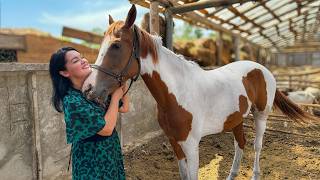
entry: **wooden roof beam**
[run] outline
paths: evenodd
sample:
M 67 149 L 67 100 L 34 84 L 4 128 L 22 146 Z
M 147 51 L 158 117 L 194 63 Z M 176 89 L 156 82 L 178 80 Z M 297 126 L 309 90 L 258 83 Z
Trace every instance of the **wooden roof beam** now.
M 308 33 L 310 33 L 308 37 L 308 41 L 309 40 L 315 37 L 315 35 L 317 32 L 319 28 L 320 22 L 320 6 L 319 9 L 317 13 L 316 20 L 313 25 L 312 30 Z
M 308 12 L 307 10 L 304 14 L 304 20 L 303 25 L 304 23 L 303 27 L 302 42 L 305 42 L 305 37 L 306 31 L 307 27 L 306 29 L 307 24 L 307 20 Z
M 276 43 L 275 42 L 270 39 L 272 38 L 270 38 L 264 34 L 260 31 L 259 33 L 260 35 L 261 36 L 268 40 L 276 49 L 279 49 Z
M 247 17 L 243 14 L 241 13 L 235 8 L 231 6 L 227 8 L 229 9 L 227 10 L 229 10 L 234 14 L 237 16 L 238 16 L 242 19 L 247 22 L 249 22 L 260 29 L 260 30 L 264 30 L 264 28 L 260 25 L 256 23 L 252 20 Z
M 225 23 L 226 24 L 228 24 L 234 27 L 232 28 L 235 30 L 241 31 L 239 32 L 248 33 L 246 34 L 251 35 L 252 33 L 243 29 L 242 29 L 238 26 L 230 22 L 228 22 L 225 20 L 217 16 L 212 16 L 209 18 L 215 19 L 219 21 L 220 21 L 220 23 L 221 25 Z
M 255 3 L 253 6 L 242 12 L 242 14 L 244 14 L 250 11 L 256 9 L 254 8 L 258 8 L 261 4 L 263 4 L 267 2 L 267 0 L 260 0 L 260 1 Z M 234 16 L 229 18 L 225 21 L 229 21 L 237 17 L 238 16 Z
M 292 19 L 289 19 L 289 28 L 290 32 L 292 32 L 293 33 L 295 37 L 295 41 L 297 41 L 297 37 L 298 33 L 297 32 L 293 27 L 293 23 Z
M 301 0 L 296 0 L 297 8 L 297 12 L 299 17 L 301 15 L 301 11 L 302 7 Z
M 268 6 L 267 8 L 266 3 L 261 3 L 262 6 L 271 14 L 273 14 L 271 15 L 281 23 L 283 21 L 278 17 L 280 16 L 278 16 L 273 12 L 275 11 L 272 11 Z
M 199 1 L 191 3 L 185 4 L 179 6 L 175 6 L 167 9 L 173 13 L 171 14 L 180 14 L 196 10 L 208 8 L 213 7 L 229 6 L 236 3 L 243 3 L 251 0 L 227 0 L 229 1 L 223 0 L 202 0 L 204 1 Z

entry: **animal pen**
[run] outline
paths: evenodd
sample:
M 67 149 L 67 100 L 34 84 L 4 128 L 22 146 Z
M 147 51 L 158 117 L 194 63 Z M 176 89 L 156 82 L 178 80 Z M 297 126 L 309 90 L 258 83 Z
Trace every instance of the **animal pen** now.
M 205 69 L 213 69 L 231 62 L 249 59 L 268 67 L 277 79 L 277 87 L 284 92 L 298 92 L 309 94 L 308 88 L 312 90 L 313 103 L 300 102 L 300 106 L 312 114 L 320 116 L 320 0 L 199 0 L 129 0 L 130 3 L 150 9 L 148 22 L 149 32 L 161 35 L 162 27 L 165 33 L 162 38 L 167 48 L 192 59 L 203 52 L 205 59 L 195 60 Z M 4 135 L 0 139 L 0 179 L 69 179 L 71 174 L 67 170 L 68 157 L 70 147 L 66 145 L 63 118 L 62 114 L 55 113 L 49 103 L 51 87 L 47 63 L 51 53 L 62 46 L 73 46 L 89 57 L 90 63 L 94 63 L 99 50 L 54 38 L 48 35 L 6 30 L 0 30 L 0 37 L 0 74 L 0 116 L 1 131 Z M 130 91 L 132 111 L 120 116 L 117 126 L 125 156 L 125 166 L 128 179 L 179 179 L 178 167 L 168 141 L 164 136 L 157 123 L 157 104 L 140 79 Z M 319 127 L 301 126 L 277 112 L 272 112 L 268 119 L 268 125 L 261 157 L 261 179 L 320 179 L 320 138 Z M 206 136 L 200 143 L 200 162 L 199 179 L 209 180 L 214 179 L 225 179 L 228 175 L 233 155 L 232 133 Z M 215 40 L 196 40 L 201 45 L 191 42 L 176 42 L 173 38 L 174 27 L 173 18 L 180 19 L 192 25 L 214 31 L 217 35 Z M 253 133 L 247 133 L 248 144 L 238 179 L 249 179 L 252 175 Z M 93 44 L 100 44 L 103 36 L 64 26 L 62 33 L 65 37 L 80 39 Z M 247 131 L 255 128 L 251 114 L 244 122 Z M 42 46 L 45 41 L 50 47 Z M 162 17 L 164 25 L 159 26 Z M 194 55 L 191 48 L 198 53 Z M 204 46 L 198 50 L 197 46 Z M 187 45 L 181 48 L 181 44 Z

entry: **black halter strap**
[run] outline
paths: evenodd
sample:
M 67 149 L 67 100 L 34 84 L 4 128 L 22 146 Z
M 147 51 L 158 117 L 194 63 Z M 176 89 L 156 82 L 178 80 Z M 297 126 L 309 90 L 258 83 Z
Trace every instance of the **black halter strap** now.
M 127 94 L 133 83 L 133 82 L 137 80 L 140 74 L 141 69 L 140 56 L 140 51 L 139 46 L 140 48 L 139 35 L 136 25 L 134 25 L 133 30 L 134 35 L 133 40 L 133 47 L 131 55 L 126 65 L 122 71 L 118 74 L 116 74 L 109 70 L 97 65 L 91 65 L 92 68 L 96 69 L 101 72 L 112 77 L 118 81 L 119 85 L 120 88 L 125 78 L 125 73 L 127 73 L 128 69 L 131 65 L 132 61 L 132 59 L 136 59 L 138 64 L 138 72 L 135 76 L 131 78 L 131 81 L 127 91 L 125 92 L 123 96 Z

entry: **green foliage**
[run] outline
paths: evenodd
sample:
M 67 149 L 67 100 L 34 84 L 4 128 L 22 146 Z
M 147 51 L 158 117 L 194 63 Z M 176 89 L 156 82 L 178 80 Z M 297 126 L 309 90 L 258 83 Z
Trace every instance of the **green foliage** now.
M 104 33 L 104 30 L 103 29 L 99 27 L 96 27 L 91 30 L 91 31 L 96 34 L 101 35 L 105 34 Z
M 205 34 L 203 29 L 198 27 L 193 26 L 188 23 L 184 22 L 182 26 L 178 27 L 175 31 L 173 37 L 174 35 L 174 39 L 181 40 L 191 40 L 198 39 L 204 37 L 215 37 L 215 33 Z
M 57 38 L 59 39 L 59 40 L 68 42 L 72 42 L 72 38 L 64 36 L 61 36 Z

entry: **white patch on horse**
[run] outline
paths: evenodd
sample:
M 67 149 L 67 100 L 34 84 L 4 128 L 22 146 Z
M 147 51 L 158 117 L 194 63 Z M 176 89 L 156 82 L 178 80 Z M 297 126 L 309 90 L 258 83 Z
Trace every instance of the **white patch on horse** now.
M 252 103 L 250 102 L 241 79 L 254 69 L 258 69 L 262 71 L 267 85 L 267 93 L 268 105 L 272 107 L 275 89 L 275 81 L 271 73 L 266 68 L 259 64 L 251 61 L 244 61 L 232 63 L 217 69 L 209 71 L 204 71 L 198 66 L 184 59 L 182 56 L 178 56 L 160 44 L 158 38 L 153 37 L 158 53 L 158 63 L 154 64 L 150 55 L 141 61 L 142 65 L 141 75 L 142 74 L 148 73 L 151 77 L 153 70 L 160 74 L 161 80 L 167 85 L 169 92 L 173 94 L 176 97 L 178 104 L 193 115 L 192 128 L 191 134 L 196 137 L 201 137 L 209 134 L 213 134 L 221 132 L 225 121 L 229 115 L 236 111 L 239 111 L 239 96 L 244 95 L 248 100 L 248 109 L 244 116 L 248 115 Z
M 104 58 L 110 45 L 109 46 L 109 42 L 108 44 L 110 38 L 108 35 L 107 38 L 106 36 L 101 44 L 101 48 L 100 48 L 98 56 L 95 62 L 95 65 L 101 66 Z

